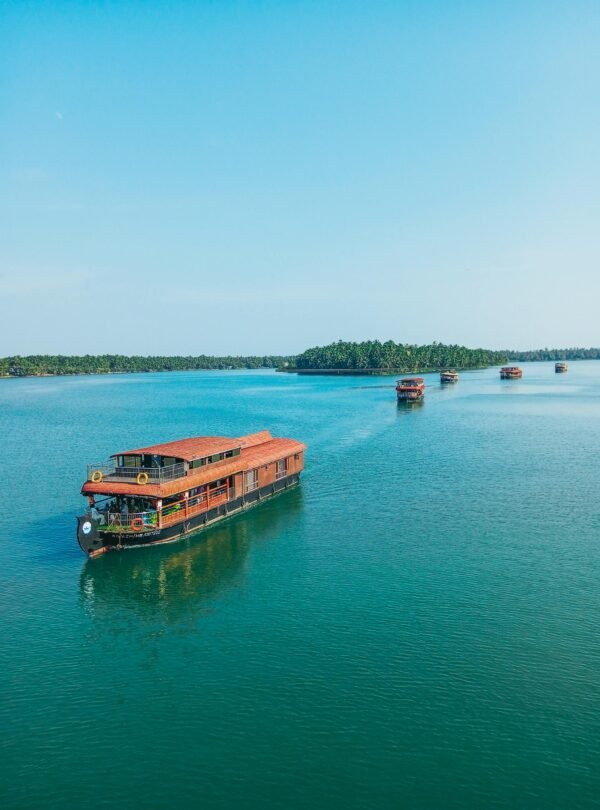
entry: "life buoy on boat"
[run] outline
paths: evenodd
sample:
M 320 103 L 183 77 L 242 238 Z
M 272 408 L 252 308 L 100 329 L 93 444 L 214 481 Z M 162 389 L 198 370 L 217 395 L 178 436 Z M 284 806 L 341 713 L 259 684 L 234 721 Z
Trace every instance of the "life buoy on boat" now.
M 139 485 L 144 485 L 148 483 L 149 479 L 149 478 L 148 474 L 144 472 L 140 472 L 137 476 L 136 480 Z
M 133 530 L 137 532 L 141 531 L 144 527 L 144 522 L 142 518 L 140 517 L 135 517 L 131 522 L 131 526 Z
M 98 483 L 102 482 L 103 478 L 103 473 L 99 470 L 95 470 L 97 471 L 94 471 L 91 477 L 91 481 L 94 483 Z

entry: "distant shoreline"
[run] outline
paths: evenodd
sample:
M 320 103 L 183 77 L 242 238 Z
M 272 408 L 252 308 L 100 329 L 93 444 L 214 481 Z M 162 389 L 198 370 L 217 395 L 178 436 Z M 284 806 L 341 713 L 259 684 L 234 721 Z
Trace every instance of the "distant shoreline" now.
M 332 368 L 328 369 L 262 366 L 240 366 L 225 368 L 193 368 L 109 371 L 102 370 L 74 372 L 45 372 L 25 374 L 0 374 L 0 380 L 90 376 L 109 376 L 118 375 L 163 373 L 231 371 L 272 371 L 280 373 L 296 374 L 300 376 L 402 376 L 436 373 L 446 369 L 443 367 L 438 367 L 413 370 L 397 369 L 376 369 Z M 485 366 L 462 367 L 456 365 L 455 370 L 462 372 L 477 371 L 498 367 L 495 365 L 483 365 Z M 562 358 L 556 360 L 552 359 L 510 360 L 508 362 L 528 363 L 533 362 L 560 362 Z M 596 360 L 600 358 L 567 358 L 567 362 L 576 362 L 580 360 Z
M 432 373 L 447 369 L 462 371 L 492 368 L 508 363 L 572 361 L 600 359 L 600 348 L 547 348 L 528 351 L 473 349 L 457 345 L 447 345 L 436 342 L 420 346 L 375 340 L 356 342 L 340 341 L 324 346 L 316 346 L 296 355 L 146 355 L 101 354 L 97 355 L 17 355 L 0 357 L 0 379 L 23 378 L 204 371 L 225 371 L 271 369 L 281 372 L 306 376 L 387 376 Z
M 334 369 L 316 369 L 294 368 L 278 368 L 277 372 L 296 374 L 300 375 L 327 376 L 390 376 L 419 374 L 438 373 L 446 368 L 435 367 L 414 370 L 398 369 L 354 369 L 350 368 Z M 462 372 L 483 370 L 495 366 L 480 366 L 476 367 L 458 367 L 455 369 Z
M 210 372 L 262 370 L 278 371 L 277 367 L 264 367 L 243 367 L 221 368 L 191 368 L 169 369 L 136 370 L 118 371 L 105 371 L 101 370 L 93 371 L 69 372 L 52 372 L 21 374 L 0 374 L 0 379 L 25 379 L 66 377 L 89 376 L 110 376 L 119 375 L 142 374 L 194 372 Z

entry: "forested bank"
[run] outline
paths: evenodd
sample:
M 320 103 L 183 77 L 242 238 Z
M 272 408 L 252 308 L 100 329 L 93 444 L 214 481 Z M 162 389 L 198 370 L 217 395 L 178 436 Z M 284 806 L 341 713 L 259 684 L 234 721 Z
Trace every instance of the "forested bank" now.
M 293 360 L 293 358 L 281 356 L 237 356 L 213 357 L 205 355 L 195 356 L 151 356 L 147 357 L 137 356 L 109 355 L 96 356 L 32 355 L 0 358 L 0 375 L 17 377 L 28 376 L 84 374 L 130 373 L 195 370 L 258 368 L 275 368 Z
M 561 349 L 555 348 L 551 349 L 546 348 L 538 350 L 518 351 L 505 351 L 510 361 L 520 362 L 537 361 L 574 360 L 593 359 L 600 359 L 600 348 L 571 348 Z
M 357 343 L 339 341 L 326 346 L 308 349 L 297 357 L 292 365 L 299 370 L 310 369 L 324 370 L 329 369 L 375 370 L 405 373 L 413 373 L 444 368 L 454 368 L 458 369 L 477 368 L 505 363 L 508 358 L 507 353 L 480 349 L 471 349 L 461 346 L 436 343 L 420 346 L 408 344 L 399 344 L 392 341 L 382 342 L 376 340 Z
M 478 368 L 512 362 L 594 359 L 600 359 L 600 348 L 541 349 L 524 351 L 512 350 L 497 351 L 436 343 L 421 346 L 376 340 L 360 342 L 338 341 L 327 346 L 310 348 L 297 356 L 268 355 L 264 356 L 163 356 L 85 355 L 81 356 L 45 355 L 16 356 L 0 358 L 0 376 L 16 377 L 54 375 L 128 373 L 197 370 L 280 368 L 307 370 L 341 369 L 363 371 L 367 370 L 412 373 L 449 368 L 461 369 Z

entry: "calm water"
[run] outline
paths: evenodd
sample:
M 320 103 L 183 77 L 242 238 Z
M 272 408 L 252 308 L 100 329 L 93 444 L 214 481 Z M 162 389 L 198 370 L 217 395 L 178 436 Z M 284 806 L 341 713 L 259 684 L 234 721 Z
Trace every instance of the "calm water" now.
M 442 390 L 432 375 L 423 407 L 398 410 L 391 379 L 306 379 L 266 372 L 212 372 L 0 381 L 1 502 L 0 507 L 0 674 L 3 698 L 0 710 L 0 797 L 5 807 L 284 808 L 592 808 L 600 802 L 600 362 L 573 362 L 567 375 L 555 375 L 552 364 L 527 364 L 523 381 L 500 382 L 497 370 L 462 374 L 459 385 Z M 87 562 L 76 544 L 74 517 L 84 501 L 78 493 L 86 465 L 122 448 L 198 434 L 243 434 L 264 428 L 308 443 L 307 468 L 300 488 L 194 538 L 171 546 L 112 554 Z

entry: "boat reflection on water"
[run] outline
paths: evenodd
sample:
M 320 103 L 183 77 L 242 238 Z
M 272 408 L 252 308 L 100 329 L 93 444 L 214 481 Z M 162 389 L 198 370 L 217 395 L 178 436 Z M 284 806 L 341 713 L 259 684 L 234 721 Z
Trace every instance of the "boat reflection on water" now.
M 397 400 L 397 409 L 398 415 L 404 415 L 416 410 L 419 410 L 424 407 L 425 401 L 424 397 L 416 400 Z
M 200 612 L 215 599 L 243 582 L 249 551 L 253 545 L 277 539 L 293 521 L 302 507 L 302 493 L 299 487 L 243 514 L 176 543 L 109 553 L 100 558 L 86 561 L 80 579 L 81 599 L 88 615 L 99 621 L 123 609 L 134 610 L 141 618 L 171 624 L 195 612 Z

